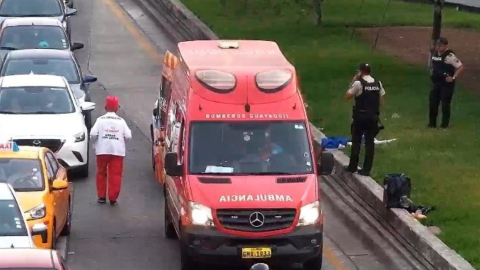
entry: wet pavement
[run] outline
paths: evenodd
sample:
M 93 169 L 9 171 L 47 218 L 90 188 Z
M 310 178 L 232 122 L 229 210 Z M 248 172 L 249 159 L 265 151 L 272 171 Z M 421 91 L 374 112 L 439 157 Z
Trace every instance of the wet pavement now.
M 93 117 L 98 117 L 103 111 L 103 102 L 107 94 L 114 94 L 120 98 L 121 106 L 120 116 L 124 117 L 132 130 L 133 138 L 128 144 L 121 195 L 117 206 L 98 205 L 96 201 L 94 156 L 92 151 L 89 179 L 72 179 L 75 190 L 72 233 L 68 242 L 68 265 L 73 270 L 175 270 L 180 268 L 178 242 L 163 237 L 163 198 L 161 186 L 154 180 L 150 156 L 151 152 L 149 136 L 149 128 L 153 106 L 159 84 L 161 55 L 168 49 L 172 49 L 174 45 L 168 36 L 162 31 L 130 0 L 76 0 L 75 5 L 79 13 L 73 17 L 72 41 L 85 43 L 85 49 L 75 52 L 85 74 L 90 73 L 98 77 L 98 82 L 91 86 L 92 98 L 98 104 Z M 352 224 L 352 219 L 346 219 L 351 209 L 339 207 L 334 195 L 334 200 L 324 200 L 325 224 L 324 261 L 323 269 L 411 269 L 404 260 L 385 256 L 385 251 L 391 248 L 376 237 L 375 231 L 372 227 L 371 239 L 365 239 Z M 360 218 L 355 222 L 363 222 Z

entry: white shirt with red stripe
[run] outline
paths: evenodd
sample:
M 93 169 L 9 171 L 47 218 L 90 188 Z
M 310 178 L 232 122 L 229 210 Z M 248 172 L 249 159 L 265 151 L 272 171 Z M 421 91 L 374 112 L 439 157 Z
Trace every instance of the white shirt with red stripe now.
M 94 148 L 97 155 L 106 155 L 125 156 L 126 150 L 125 144 L 126 140 L 130 140 L 132 137 L 131 131 L 123 118 L 119 117 L 116 113 L 112 112 L 108 112 L 97 119 L 94 125 L 91 130 L 90 134 L 90 138 L 94 141 Z

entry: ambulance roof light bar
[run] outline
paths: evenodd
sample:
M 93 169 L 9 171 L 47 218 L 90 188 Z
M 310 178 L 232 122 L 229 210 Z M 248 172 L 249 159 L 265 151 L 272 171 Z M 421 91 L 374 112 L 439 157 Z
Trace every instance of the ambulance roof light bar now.
M 235 75 L 227 72 L 216 70 L 198 70 L 195 74 L 200 83 L 212 91 L 217 93 L 224 94 L 231 92 L 235 88 L 236 84 L 236 79 Z
M 219 42 L 219 43 L 218 47 L 222 49 L 238 49 L 239 47 L 239 46 L 238 42 L 234 41 L 223 41 Z
M 262 92 L 269 93 L 274 93 L 279 91 L 285 87 L 291 80 L 293 76 L 290 70 L 279 69 L 275 70 L 266 71 L 258 73 L 255 77 L 255 81 L 257 86 Z

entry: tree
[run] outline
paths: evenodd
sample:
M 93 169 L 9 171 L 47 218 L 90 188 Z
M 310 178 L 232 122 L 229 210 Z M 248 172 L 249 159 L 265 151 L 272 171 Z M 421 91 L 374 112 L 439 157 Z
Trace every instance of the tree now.
M 317 21 L 316 22 L 317 26 L 320 26 L 322 23 L 322 11 L 321 6 L 324 0 L 311 0 L 313 1 L 313 5 L 316 12 L 317 17 Z

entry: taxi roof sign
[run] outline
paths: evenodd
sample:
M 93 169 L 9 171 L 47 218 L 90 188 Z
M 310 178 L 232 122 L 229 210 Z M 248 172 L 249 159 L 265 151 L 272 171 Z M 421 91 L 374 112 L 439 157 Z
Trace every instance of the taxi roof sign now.
M 20 150 L 16 142 L 10 140 L 8 141 L 0 141 L 0 151 L 5 152 L 17 152 Z

